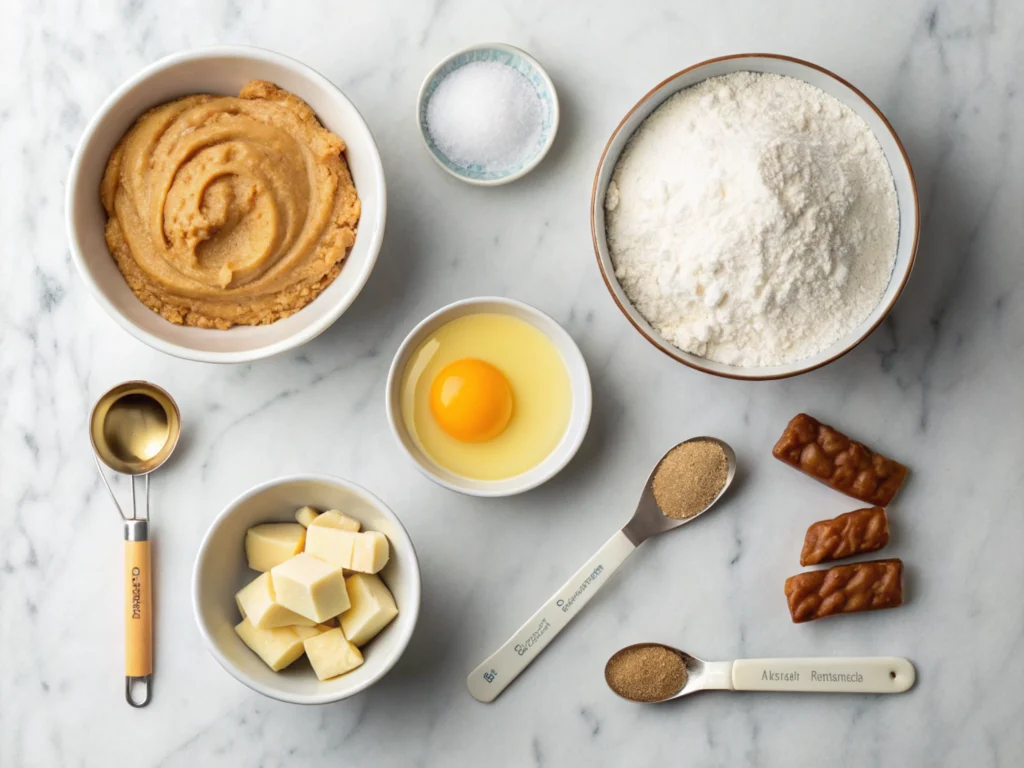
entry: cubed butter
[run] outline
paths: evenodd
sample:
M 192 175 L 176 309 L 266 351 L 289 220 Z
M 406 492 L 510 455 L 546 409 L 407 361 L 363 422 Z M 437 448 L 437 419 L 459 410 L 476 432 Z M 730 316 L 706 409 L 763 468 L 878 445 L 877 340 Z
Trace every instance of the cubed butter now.
M 357 647 L 365 645 L 391 622 L 399 613 L 393 597 L 388 588 L 376 574 L 354 573 L 345 580 L 351 607 L 340 616 L 340 624 L 346 638 Z
M 248 618 L 256 629 L 268 629 L 293 625 L 312 626 L 317 623 L 280 605 L 276 600 L 270 573 L 266 571 L 236 594 L 236 601 L 243 618 Z
M 389 559 L 389 544 L 385 534 L 375 531 L 368 531 L 357 534 L 354 544 L 350 570 L 366 573 L 374 574 L 378 572 L 385 566 Z
M 318 623 L 338 615 L 350 607 L 342 570 L 308 553 L 301 553 L 271 569 L 272 583 L 277 602 L 286 608 Z
M 317 636 L 320 632 L 314 627 L 282 627 L 270 629 L 258 629 L 246 618 L 235 627 L 235 631 L 247 646 L 254 652 L 275 672 L 285 668 L 299 658 L 304 652 L 304 640 Z
M 297 510 L 295 514 L 295 517 L 298 523 L 304 527 L 308 527 L 319 515 L 319 511 L 312 507 L 308 506 L 304 506 Z
M 245 541 L 246 553 L 249 567 L 257 571 L 266 572 L 297 554 L 303 550 L 307 530 L 297 523 L 270 523 L 258 525 L 248 529 Z
M 304 643 L 305 652 L 318 678 L 323 681 L 351 671 L 363 663 L 363 657 L 358 648 L 347 640 L 341 629 L 336 628 L 306 639 Z
M 359 522 L 337 510 L 327 510 L 316 518 L 310 525 L 331 527 L 354 532 L 358 532 L 361 526 Z
M 328 526 L 312 525 L 307 530 L 305 552 L 337 567 L 351 570 L 356 539 L 363 534 Z

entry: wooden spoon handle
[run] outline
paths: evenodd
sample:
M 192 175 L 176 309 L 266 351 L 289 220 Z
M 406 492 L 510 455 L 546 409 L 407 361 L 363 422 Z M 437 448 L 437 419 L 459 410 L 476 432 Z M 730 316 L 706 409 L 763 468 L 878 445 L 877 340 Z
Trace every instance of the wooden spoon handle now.
M 145 706 L 149 700 L 149 677 L 153 671 L 152 628 L 153 615 L 152 598 L 152 576 L 150 546 L 145 524 L 139 525 L 140 521 L 129 521 L 126 525 L 125 558 L 125 654 L 126 698 L 133 707 Z M 145 698 L 141 700 L 135 698 L 132 691 L 133 678 L 145 678 Z

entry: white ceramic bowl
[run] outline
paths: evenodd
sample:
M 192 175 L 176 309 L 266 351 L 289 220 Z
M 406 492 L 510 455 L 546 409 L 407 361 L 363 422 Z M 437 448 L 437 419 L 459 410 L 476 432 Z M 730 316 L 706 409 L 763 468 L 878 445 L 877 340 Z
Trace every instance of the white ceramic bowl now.
M 613 132 L 600 159 L 593 186 L 591 205 L 591 228 L 597 258 L 604 280 L 616 303 L 636 329 L 657 348 L 681 363 L 704 372 L 735 379 L 764 380 L 788 377 L 814 370 L 839 358 L 863 341 L 884 319 L 895 304 L 909 278 L 916 256 L 920 225 L 919 203 L 914 175 L 906 153 L 892 126 L 872 102 L 851 84 L 825 69 L 805 61 L 772 54 L 742 54 L 708 60 L 688 68 L 666 79 L 643 97 L 627 114 Z M 671 95 L 709 78 L 741 71 L 774 73 L 795 78 L 817 87 L 841 101 L 864 119 L 877 138 L 892 171 L 899 207 L 899 239 L 893 272 L 887 289 L 879 303 L 863 322 L 828 347 L 813 356 L 785 365 L 770 367 L 741 367 L 715 362 L 679 349 L 666 340 L 645 320 L 628 299 L 615 276 L 606 238 L 604 202 L 608 185 L 619 157 L 629 139 L 644 120 Z
M 473 496 L 496 497 L 518 494 L 541 485 L 565 467 L 579 449 L 589 426 L 592 406 L 592 389 L 586 362 L 573 339 L 557 322 L 541 311 L 524 303 L 502 297 L 478 297 L 455 302 L 439 309 L 420 322 L 407 336 L 394 357 L 387 377 L 386 400 L 387 418 L 392 431 L 401 446 L 422 473 L 435 482 L 449 489 Z M 543 332 L 559 351 L 568 373 L 573 400 L 569 423 L 559 445 L 539 464 L 521 475 L 501 480 L 476 480 L 459 475 L 438 466 L 418 447 L 406 428 L 401 409 L 401 386 L 403 374 L 413 353 L 430 333 L 449 322 L 463 316 L 478 313 L 507 314 L 524 320 Z
M 354 300 L 370 276 L 382 242 L 386 211 L 386 193 L 382 162 L 370 130 L 350 100 L 326 78 L 301 63 L 280 54 L 251 47 L 218 47 L 177 53 L 148 66 L 114 92 L 89 123 L 72 160 L 66 191 L 66 215 L 69 244 L 76 266 L 92 295 L 115 321 L 135 337 L 158 350 L 182 358 L 206 362 L 237 363 L 269 357 L 306 343 L 328 328 Z M 99 201 L 100 182 L 112 148 L 146 109 L 194 92 L 236 95 L 243 84 L 252 79 L 266 79 L 304 99 L 314 110 L 324 126 L 345 140 L 347 159 L 362 205 L 356 240 L 338 277 L 312 302 L 293 316 L 263 327 L 239 326 L 226 331 L 178 326 L 168 322 L 141 303 L 127 286 L 105 244 L 104 230 L 107 217 Z
M 424 145 L 433 160 L 450 175 L 471 184 L 481 186 L 496 186 L 512 182 L 526 175 L 542 161 L 552 146 L 558 129 L 560 117 L 559 103 L 553 81 L 538 61 L 521 49 L 504 43 L 484 43 L 465 48 L 448 55 L 429 72 L 420 87 L 417 103 L 417 120 Z M 542 130 L 538 143 L 524 161 L 508 168 L 488 171 L 480 167 L 462 165 L 448 158 L 434 142 L 427 127 L 426 112 L 430 97 L 444 78 L 464 65 L 477 61 L 497 61 L 518 71 L 533 85 L 541 102 L 542 112 Z
M 396 515 L 382 501 L 358 485 L 342 479 L 317 475 L 296 475 L 275 480 L 256 486 L 233 501 L 212 523 L 201 544 L 194 567 L 192 588 L 194 613 L 200 631 L 213 657 L 235 678 L 257 692 L 282 701 L 300 704 L 321 704 L 345 699 L 375 684 L 395 665 L 407 646 L 417 621 L 420 605 L 421 581 L 417 556 L 409 536 Z M 320 682 L 304 657 L 281 672 L 274 673 L 239 638 L 233 628 L 240 620 L 234 593 L 258 575 L 247 567 L 244 543 L 247 528 L 265 522 L 294 522 L 293 511 L 306 504 L 321 510 L 338 509 L 361 522 L 364 529 L 384 532 L 390 542 L 390 560 L 380 574 L 395 598 L 400 614 L 375 638 L 363 648 L 364 664 L 346 675 Z

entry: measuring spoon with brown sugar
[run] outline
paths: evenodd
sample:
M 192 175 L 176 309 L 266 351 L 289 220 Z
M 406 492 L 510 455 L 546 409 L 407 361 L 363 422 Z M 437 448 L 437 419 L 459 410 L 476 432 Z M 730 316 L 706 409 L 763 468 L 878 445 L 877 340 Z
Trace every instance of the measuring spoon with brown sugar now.
M 491 702 L 532 662 L 593 597 L 628 556 L 648 538 L 679 527 L 695 519 L 715 505 L 733 481 L 736 469 L 736 458 L 733 449 L 725 442 L 713 437 L 702 436 L 692 438 L 675 446 L 662 457 L 649 477 L 632 518 L 529 619 L 513 635 L 504 645 L 469 674 L 467 683 L 471 696 L 482 702 Z
M 705 690 L 836 693 L 901 693 L 911 689 L 916 679 L 916 669 L 908 659 L 896 657 L 824 658 L 773 658 L 726 661 L 705 661 L 673 647 L 657 643 L 642 643 L 624 647 L 611 657 L 605 666 L 605 680 L 614 693 L 627 700 L 639 703 L 661 703 Z

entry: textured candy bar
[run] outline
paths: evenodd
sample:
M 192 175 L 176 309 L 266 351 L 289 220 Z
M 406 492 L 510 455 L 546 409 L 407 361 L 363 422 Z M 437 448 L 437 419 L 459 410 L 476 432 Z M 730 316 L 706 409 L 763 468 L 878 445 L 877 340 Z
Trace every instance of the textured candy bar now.
M 823 520 L 812 524 L 807 531 L 800 559 L 802 567 L 840 559 L 855 555 L 879 550 L 887 544 L 889 539 L 889 528 L 885 509 L 881 507 L 870 507 L 849 512 L 829 520 Z
M 788 578 L 785 584 L 785 591 L 793 622 L 800 623 L 839 614 L 897 607 L 902 605 L 902 561 L 898 559 L 887 559 L 836 566 L 829 569 L 801 573 Z
M 862 444 L 852 440 L 828 426 L 805 414 L 798 414 L 790 422 L 773 449 L 775 457 L 841 492 L 870 504 L 884 507 L 890 503 L 906 477 L 907 467 L 875 453 Z

